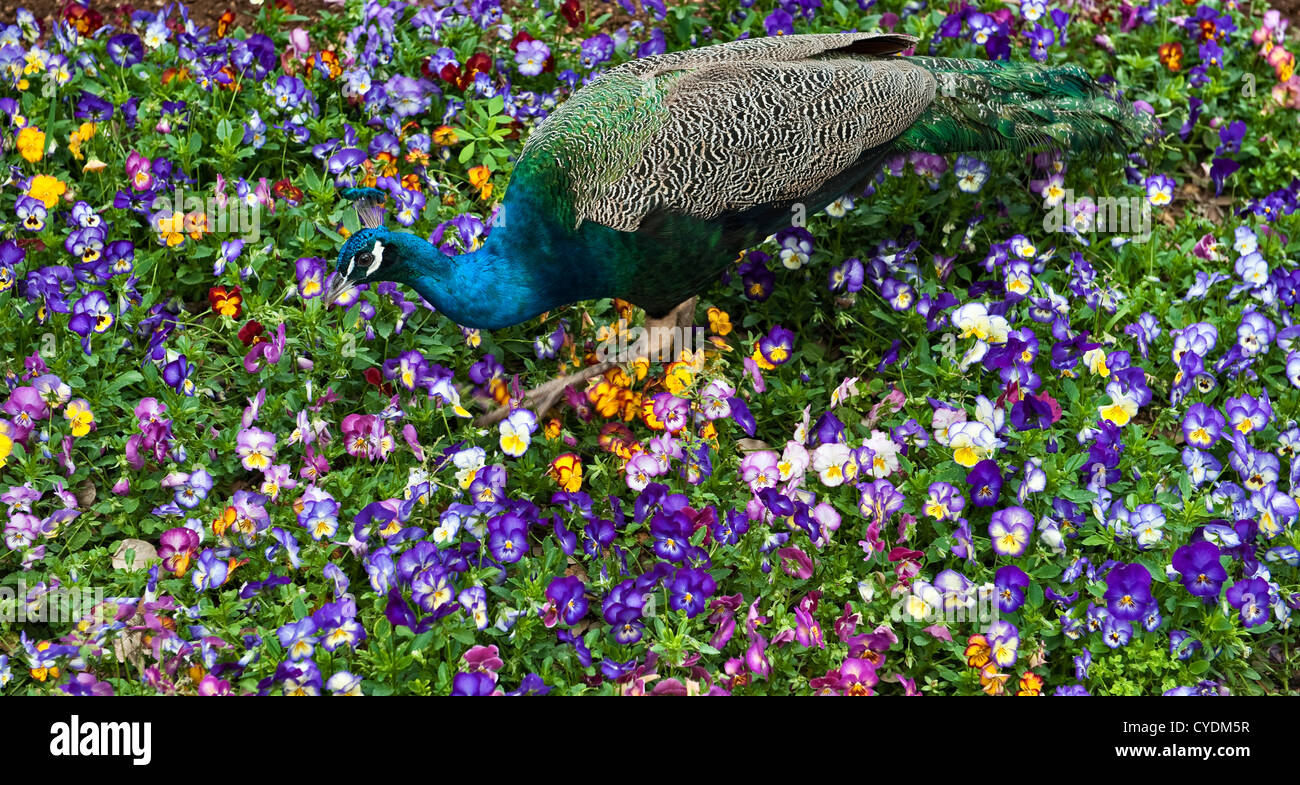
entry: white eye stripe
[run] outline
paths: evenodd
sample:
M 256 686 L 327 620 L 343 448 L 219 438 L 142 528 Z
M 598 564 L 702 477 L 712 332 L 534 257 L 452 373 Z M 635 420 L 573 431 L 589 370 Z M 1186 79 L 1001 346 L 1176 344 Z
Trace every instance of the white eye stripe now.
M 371 275 L 382 265 L 382 261 L 384 250 L 381 241 L 376 241 L 372 250 L 372 254 L 374 259 L 373 263 L 369 266 L 365 272 L 367 276 Z

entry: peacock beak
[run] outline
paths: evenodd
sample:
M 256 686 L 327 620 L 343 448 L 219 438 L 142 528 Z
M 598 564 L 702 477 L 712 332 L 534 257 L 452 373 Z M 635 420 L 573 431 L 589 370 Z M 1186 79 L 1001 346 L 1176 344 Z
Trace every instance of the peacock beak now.
M 327 305 L 332 305 L 340 298 L 349 293 L 356 286 L 342 274 L 335 274 L 332 279 L 325 293 L 324 300 Z

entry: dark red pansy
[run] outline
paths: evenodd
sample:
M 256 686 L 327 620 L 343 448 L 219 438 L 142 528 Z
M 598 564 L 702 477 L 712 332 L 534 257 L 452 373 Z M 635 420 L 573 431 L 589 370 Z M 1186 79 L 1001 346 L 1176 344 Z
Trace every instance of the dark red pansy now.
M 581 8 L 578 0 L 565 0 L 560 9 L 563 16 L 568 23 L 573 27 L 577 27 L 583 24 L 586 19 L 586 13 Z
M 260 322 L 253 320 L 244 325 L 238 332 L 238 338 L 245 346 L 252 346 L 253 344 L 267 340 L 264 336 L 265 328 Z
M 511 50 L 517 52 L 519 46 L 522 42 L 536 40 L 528 31 L 520 29 L 511 40 L 510 45 Z

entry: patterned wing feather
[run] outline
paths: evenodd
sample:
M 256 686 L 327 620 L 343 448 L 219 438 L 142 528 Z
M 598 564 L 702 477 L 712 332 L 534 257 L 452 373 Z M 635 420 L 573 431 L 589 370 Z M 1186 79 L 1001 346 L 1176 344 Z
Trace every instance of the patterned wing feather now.
M 847 33 L 750 39 L 641 59 L 614 69 L 570 99 L 538 128 L 526 145 L 519 164 L 539 181 L 559 187 L 567 199 L 561 217 L 576 229 L 586 220 L 624 232 L 636 231 L 647 215 L 666 212 L 706 220 L 765 205 L 794 202 L 814 193 L 852 167 L 866 151 L 900 135 L 934 98 L 935 80 L 929 72 L 900 59 L 881 57 L 903 50 L 915 41 L 907 36 Z
M 930 73 L 903 60 L 829 57 L 793 62 L 720 63 L 703 66 L 678 77 L 663 99 L 669 116 L 632 169 L 603 188 L 602 198 L 589 204 L 586 218 L 622 231 L 635 231 L 646 216 L 661 210 L 707 220 L 765 205 L 786 205 L 805 200 L 857 163 L 864 153 L 897 137 L 916 120 L 933 98 L 935 83 Z M 822 206 L 808 204 L 810 212 Z

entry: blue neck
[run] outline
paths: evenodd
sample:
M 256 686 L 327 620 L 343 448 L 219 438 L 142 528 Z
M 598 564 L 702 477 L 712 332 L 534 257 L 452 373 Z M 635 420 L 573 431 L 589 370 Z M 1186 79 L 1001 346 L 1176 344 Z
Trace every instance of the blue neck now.
M 499 329 L 522 322 L 560 303 L 550 302 L 540 297 L 525 259 L 502 255 L 486 247 L 449 259 L 448 272 L 444 275 L 422 270 L 423 265 L 416 263 L 417 275 L 408 282 L 446 316 L 462 326 L 486 329 Z
M 480 249 L 448 259 L 437 248 L 408 234 L 416 243 L 404 243 L 403 255 L 408 263 L 401 281 L 413 287 L 442 313 L 462 326 L 486 329 L 499 329 L 521 323 L 546 311 L 572 302 L 606 296 L 612 293 L 608 255 L 593 251 L 584 233 L 567 230 L 549 216 L 540 213 L 528 199 L 506 199 L 504 225 L 496 226 Z

